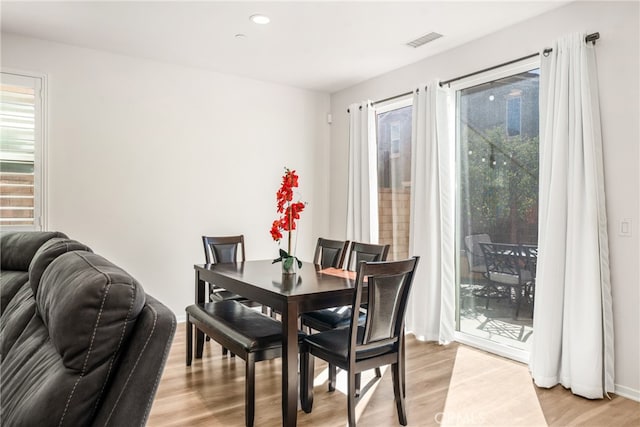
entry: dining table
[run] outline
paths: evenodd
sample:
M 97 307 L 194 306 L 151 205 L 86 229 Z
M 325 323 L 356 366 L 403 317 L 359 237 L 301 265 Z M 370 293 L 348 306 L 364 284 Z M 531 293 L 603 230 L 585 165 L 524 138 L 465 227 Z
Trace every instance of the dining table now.
M 205 303 L 208 296 L 206 283 L 212 283 L 264 306 L 270 307 L 280 314 L 283 328 L 282 375 L 282 426 L 295 426 L 297 421 L 298 383 L 298 318 L 301 313 L 353 303 L 355 281 L 354 273 L 335 269 L 324 269 L 312 263 L 303 262 L 295 274 L 283 274 L 280 263 L 273 264 L 272 260 L 253 260 L 236 263 L 195 264 L 195 295 L 196 303 Z M 205 336 L 201 331 L 196 331 L 196 344 L 195 358 L 202 358 Z

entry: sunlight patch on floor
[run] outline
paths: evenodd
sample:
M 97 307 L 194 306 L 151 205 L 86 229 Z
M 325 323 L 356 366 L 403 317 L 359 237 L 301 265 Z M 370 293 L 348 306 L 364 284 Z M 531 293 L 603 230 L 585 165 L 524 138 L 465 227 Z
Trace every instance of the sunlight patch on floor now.
M 443 426 L 523 426 L 534 427 L 547 425 L 533 385 L 532 380 L 526 365 L 486 353 L 482 351 L 460 346 L 457 351 L 454 367 L 446 400 L 444 412 L 438 415 L 436 420 Z
M 361 398 L 356 407 L 356 421 L 358 421 L 366 408 L 371 398 L 382 380 L 390 381 L 390 378 L 385 378 L 385 373 L 388 367 L 387 365 L 380 368 L 383 377 L 377 379 Z M 343 394 L 346 398 L 348 390 L 348 377 L 346 371 L 339 369 L 338 368 L 336 378 L 336 385 L 334 393 L 339 392 Z M 328 383 L 328 368 L 326 368 L 321 371 L 315 373 L 314 384 L 314 388 L 321 386 L 326 388 Z M 361 385 L 363 388 L 371 381 L 375 378 L 375 370 L 369 370 L 361 373 Z M 347 414 L 345 412 L 345 425 L 348 426 Z

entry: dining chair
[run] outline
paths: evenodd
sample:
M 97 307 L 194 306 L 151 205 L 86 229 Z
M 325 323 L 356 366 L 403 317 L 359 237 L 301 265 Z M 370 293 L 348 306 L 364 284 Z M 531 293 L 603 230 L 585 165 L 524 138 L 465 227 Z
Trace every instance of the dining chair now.
M 348 306 L 341 306 L 318 310 L 301 314 L 301 325 L 307 328 L 308 333 L 312 330 L 321 331 L 325 331 L 348 326 L 352 315 L 352 307 Z M 357 242 L 352 242 L 349 246 L 349 254 L 346 266 L 346 270 L 355 271 L 361 262 L 386 261 L 390 246 L 387 244 L 368 244 Z M 329 364 L 329 382 L 328 387 L 329 391 L 335 390 L 336 370 L 335 365 Z M 364 322 L 364 310 L 360 310 L 360 317 Z M 376 375 L 381 377 L 381 372 L 377 368 Z M 339 261 L 338 266 L 342 265 L 343 261 Z M 366 309 L 366 305 L 362 308 Z
M 314 264 L 321 266 L 323 268 L 327 268 L 331 267 L 336 268 L 342 268 L 344 263 L 345 256 L 350 243 L 349 241 L 331 240 L 323 238 L 318 238 L 313 260 Z
M 309 312 L 302 315 L 302 325 L 317 331 L 322 331 L 347 326 L 351 315 L 351 307 L 337 307 Z M 387 244 L 368 244 L 357 242 L 352 242 L 349 246 L 349 254 L 345 269 L 349 271 L 356 271 L 358 264 L 361 262 L 386 261 L 390 246 Z M 343 264 L 339 261 L 337 265 L 329 265 L 338 269 Z M 327 265 L 320 264 L 322 267 L 327 268 Z M 320 248 L 316 248 L 317 253 Z
M 486 308 L 488 308 L 489 298 L 495 298 L 499 299 L 507 297 L 511 303 L 513 293 L 516 302 L 515 318 L 518 318 L 521 303 L 526 284 L 532 281 L 532 273 L 525 268 L 527 261 L 522 246 L 517 244 L 493 243 L 479 243 L 484 256 L 486 268 L 486 275 L 489 282 L 482 293 L 475 296 L 483 296 L 487 299 Z
M 245 244 L 243 235 L 236 236 L 225 236 L 221 237 L 207 236 L 202 236 L 206 264 L 245 262 Z M 211 301 L 235 300 L 241 300 L 246 298 L 226 290 L 213 284 L 209 284 L 209 293 Z
M 359 307 L 363 303 L 367 303 L 368 308 L 365 313 L 364 325 L 362 324 L 356 310 L 352 311 L 348 327 L 329 330 L 304 337 L 302 342 L 301 357 L 301 407 L 307 413 L 311 412 L 313 404 L 314 357 L 320 358 L 348 372 L 347 389 L 348 425 L 356 426 L 355 413 L 356 404 L 379 378 L 374 378 L 360 393 L 356 393 L 357 375 L 363 371 L 391 364 L 394 395 L 400 425 L 407 425 L 405 402 L 406 395 L 405 376 L 404 321 L 408 298 L 419 257 L 414 257 L 407 260 L 383 262 L 364 262 L 359 264 L 352 307 Z M 367 292 L 366 300 L 362 295 L 366 284 Z
M 235 235 L 233 236 L 202 236 L 203 245 L 205 256 L 205 260 L 207 264 L 245 262 L 245 244 L 243 235 Z M 216 301 L 235 300 L 244 303 L 250 303 L 250 301 L 244 297 L 240 296 L 214 284 L 208 284 L 210 301 Z M 222 351 L 223 356 L 227 354 L 227 348 L 223 346 Z M 205 340 L 210 341 L 208 334 Z M 235 353 L 231 353 L 232 358 Z

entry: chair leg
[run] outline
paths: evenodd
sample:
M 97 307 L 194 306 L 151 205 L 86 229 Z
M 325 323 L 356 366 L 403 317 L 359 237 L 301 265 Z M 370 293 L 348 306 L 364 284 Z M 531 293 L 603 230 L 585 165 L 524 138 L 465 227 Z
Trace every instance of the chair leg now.
M 227 347 L 226 349 L 223 345 L 222 350 L 222 354 L 223 356 L 227 355 L 228 352 Z
M 394 393 L 394 397 L 396 404 L 398 415 L 398 420 L 401 425 L 406 426 L 407 422 L 405 404 L 405 397 L 403 391 L 405 389 L 404 380 L 404 376 L 401 368 L 398 362 L 392 365 L 392 376 Z
M 356 393 L 356 379 L 358 374 L 353 374 L 350 370 L 348 373 L 348 391 L 347 395 L 348 399 L 348 427 L 356 427 L 356 421 L 355 412 L 357 400 Z
M 300 356 L 301 369 L 300 376 L 301 380 L 300 391 L 301 406 L 305 413 L 309 413 L 312 411 L 313 401 L 313 390 L 314 368 L 314 357 L 307 351 L 303 351 Z
M 196 328 L 195 327 L 196 340 L 196 344 L 195 357 L 198 359 L 202 358 L 203 354 L 204 342 L 205 342 L 204 335 L 201 331 Z
M 376 367 L 375 370 L 375 374 L 377 378 L 381 378 L 382 376 L 381 369 L 378 367 Z
M 186 329 L 186 365 L 190 367 L 192 363 L 193 351 L 193 324 L 189 320 L 187 314 Z
M 328 391 L 332 393 L 335 389 L 336 381 L 336 373 L 337 369 L 335 365 L 331 364 L 329 364 L 329 374 Z
M 361 382 L 361 374 L 359 373 L 355 375 L 355 396 L 358 397 L 360 396 Z
M 254 423 L 255 407 L 255 356 L 253 353 L 249 353 L 246 360 L 245 379 L 245 419 L 246 427 L 252 427 Z
M 405 338 L 404 327 L 403 332 L 400 337 L 401 342 L 400 343 L 399 366 L 399 371 L 401 380 L 402 388 L 402 396 L 406 399 L 406 375 L 405 344 L 406 336 Z

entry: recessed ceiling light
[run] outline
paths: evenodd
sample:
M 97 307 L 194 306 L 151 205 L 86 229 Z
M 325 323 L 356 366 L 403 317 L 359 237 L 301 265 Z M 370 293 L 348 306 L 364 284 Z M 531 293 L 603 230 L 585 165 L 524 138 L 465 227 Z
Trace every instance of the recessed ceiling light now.
M 235 34 L 235 38 L 238 39 L 245 39 L 247 36 L 245 34 L 239 33 L 237 34 Z
M 251 21 L 252 21 L 257 24 L 267 24 L 270 22 L 270 18 L 268 16 L 260 14 L 255 14 L 251 16 L 250 17 Z

